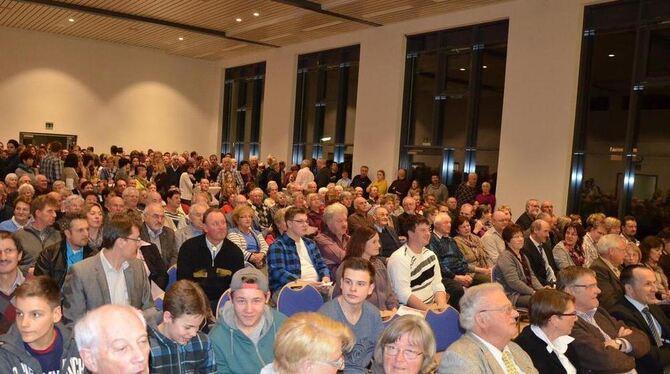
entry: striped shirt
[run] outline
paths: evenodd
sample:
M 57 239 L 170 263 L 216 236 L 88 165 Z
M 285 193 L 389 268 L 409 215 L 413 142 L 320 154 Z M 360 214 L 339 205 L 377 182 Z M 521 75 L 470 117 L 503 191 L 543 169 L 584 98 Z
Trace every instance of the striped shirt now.
M 445 292 L 437 256 L 431 251 L 424 247 L 420 254 L 416 254 L 405 244 L 394 252 L 388 259 L 387 268 L 393 289 L 397 295 L 399 300 L 403 304 L 407 304 L 410 296 L 413 295 L 422 301 L 427 304 L 433 303 L 435 293 L 440 291 Z

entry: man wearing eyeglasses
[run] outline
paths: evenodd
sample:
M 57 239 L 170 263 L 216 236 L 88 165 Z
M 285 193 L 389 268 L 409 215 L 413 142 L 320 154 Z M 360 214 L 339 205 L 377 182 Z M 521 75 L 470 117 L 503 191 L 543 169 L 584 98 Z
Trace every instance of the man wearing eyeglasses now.
M 147 319 L 154 320 L 158 314 L 151 297 L 151 290 L 143 262 L 136 258 L 141 241 L 139 224 L 126 215 L 113 215 L 103 228 L 102 250 L 97 255 L 88 258 L 72 266 L 67 274 L 63 287 L 63 315 L 67 323 L 73 323 L 83 316 L 88 311 L 105 304 L 114 304 L 129 305 L 142 311 Z
M 648 339 L 640 330 L 626 326 L 623 322 L 616 320 L 600 305 L 599 298 L 600 290 L 593 270 L 577 266 L 570 266 L 562 270 L 559 274 L 559 288 L 575 297 L 575 307 L 578 319 L 572 330 L 571 335 L 575 340 L 571 343 L 574 347 L 580 363 L 580 371 L 595 373 L 635 373 L 635 359 L 645 356 L 650 351 L 650 344 Z
M 460 302 L 460 324 L 467 331 L 464 335 L 451 345 L 444 354 L 438 370 L 438 374 L 449 374 L 480 373 L 531 374 L 538 373 L 527 353 L 519 346 L 511 340 L 518 334 L 517 321 L 518 313 L 514 308 L 507 297 L 501 285 L 494 283 L 487 283 L 468 288 Z

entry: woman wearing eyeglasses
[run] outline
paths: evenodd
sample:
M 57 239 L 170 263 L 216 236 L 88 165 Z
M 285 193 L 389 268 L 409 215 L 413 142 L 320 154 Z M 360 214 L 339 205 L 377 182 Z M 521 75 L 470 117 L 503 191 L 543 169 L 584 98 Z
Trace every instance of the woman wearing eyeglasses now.
M 433 373 L 435 369 L 433 358 L 436 352 L 436 343 L 432 330 L 423 318 L 412 315 L 406 315 L 394 319 L 385 329 L 377 343 L 374 354 L 374 360 L 372 365 L 373 373 L 378 374 L 392 374 L 401 373 L 406 374 Z
M 261 370 L 260 374 L 292 374 L 296 373 L 323 374 L 335 374 L 340 370 L 344 369 L 345 362 L 343 353 L 351 350 L 354 346 L 355 338 L 351 331 L 343 324 L 318 313 L 297 313 L 286 320 L 279 330 L 274 343 L 274 362 L 267 365 Z
M 516 307 L 527 307 L 531 296 L 537 290 L 542 289 L 542 285 L 533 272 L 528 259 L 521 251 L 524 244 L 524 240 L 523 229 L 518 224 L 510 224 L 503 230 L 502 237 L 506 245 L 506 249 L 498 258 L 494 274 L 494 280 L 503 285 L 505 292 L 512 303 Z
M 531 298 L 529 309 L 529 317 L 531 325 L 527 326 L 516 339 L 516 343 L 524 349 L 532 359 L 534 365 L 540 373 L 564 374 L 576 374 L 579 367 L 579 362 L 575 349 L 569 344 L 575 339 L 569 336 L 577 319 L 574 296 L 561 291 L 549 289 L 538 290 Z

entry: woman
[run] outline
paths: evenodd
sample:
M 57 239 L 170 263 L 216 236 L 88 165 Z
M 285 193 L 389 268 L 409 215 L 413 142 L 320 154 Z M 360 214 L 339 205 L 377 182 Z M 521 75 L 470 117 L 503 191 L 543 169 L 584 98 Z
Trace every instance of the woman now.
M 422 188 L 418 180 L 414 179 L 415 180 L 412 180 L 410 188 L 408 192 L 407 196 L 415 197 L 416 200 L 417 198 L 417 209 L 418 211 L 418 206 L 420 201 L 423 201 Z
M 486 255 L 483 245 L 479 237 L 471 232 L 471 226 L 469 220 L 465 217 L 459 215 L 453 225 L 452 234 L 459 249 L 462 252 L 467 263 L 469 272 L 475 273 L 475 278 L 481 278 L 475 283 L 490 282 L 490 273 L 493 263 Z
M 379 196 L 384 196 L 387 192 L 388 188 L 388 184 L 385 178 L 385 171 L 381 169 L 379 169 L 376 175 L 377 177 L 378 178 L 374 181 L 366 188 L 366 192 L 370 193 L 372 189 L 372 187 L 377 187 Z
M 17 174 L 13 173 L 8 173 L 5 177 L 4 181 L 5 183 L 5 193 L 10 194 L 17 191 L 19 186 L 19 177 Z
M 23 184 L 18 187 L 18 196 L 22 196 L 28 199 L 28 201 L 31 201 L 35 194 L 35 190 L 33 186 L 31 184 L 25 183 L 27 184 Z
M 530 325 L 526 327 L 516 339 L 516 343 L 520 345 L 528 354 L 539 373 L 566 374 L 575 374 L 580 366 L 575 348 L 569 345 L 574 339 L 569 336 L 577 319 L 574 296 L 561 291 L 550 289 L 537 291 L 530 300 L 529 315 Z
M 374 359 L 372 364 L 373 374 L 421 374 L 434 372 L 435 365 L 433 358 L 436 352 L 436 344 L 432 329 L 423 318 L 413 315 L 405 315 L 395 319 L 387 326 L 377 342 L 374 353 Z
M 343 352 L 348 352 L 353 348 L 356 338 L 348 328 L 343 324 L 318 313 L 297 313 L 286 320 L 277 333 L 274 345 L 274 362 L 267 365 L 261 370 L 260 374 L 293 374 L 297 373 L 330 374 L 335 374 L 340 370 L 344 369 L 344 361 Z
M 277 238 L 284 234 L 287 230 L 287 225 L 285 219 L 285 214 L 289 207 L 283 207 L 276 210 L 273 214 L 273 221 L 272 226 L 273 230 L 264 238 L 269 247 Z M 277 207 L 277 205 L 274 206 Z
M 475 212 L 475 226 L 473 232 L 480 237 L 483 237 L 487 230 L 492 227 L 492 223 L 491 219 L 492 215 L 492 210 L 491 206 L 487 205 L 479 205 Z
M 165 164 L 162 157 L 156 157 L 154 160 L 154 169 L 152 173 L 151 181 L 156 185 L 157 191 L 162 195 L 160 196 L 165 196 L 169 188 L 169 182 L 166 170 Z
M 232 219 L 235 227 L 229 229 L 227 238 L 237 245 L 243 252 L 245 261 L 252 263 L 255 267 L 260 269 L 265 266 L 267 253 L 269 247 L 262 234 L 256 231 L 252 227 L 253 223 L 254 211 L 251 207 L 245 204 L 237 207 L 233 210 Z
M 63 167 L 63 179 L 65 183 L 68 190 L 74 190 L 76 185 L 77 185 L 80 177 L 77 172 L 79 165 L 79 158 L 75 153 L 71 153 L 66 156 Z
M 662 300 L 670 299 L 670 290 L 668 282 L 668 278 L 659 264 L 661 257 L 664 245 L 662 240 L 655 236 L 646 236 L 640 243 L 639 249 L 640 249 L 642 256 L 642 264 L 654 271 L 656 278 L 657 297 Z
M 627 242 L 626 244 L 624 261 L 623 262 L 623 266 L 637 265 L 641 263 L 641 257 L 642 257 L 640 249 L 635 243 Z
M 495 280 L 503 286 L 508 297 L 514 306 L 519 307 L 528 307 L 531 296 L 538 290 L 543 288 L 534 274 L 531 268 L 527 257 L 521 251 L 524 244 L 524 236 L 522 227 L 516 224 L 510 224 L 503 230 L 502 237 L 506 245 L 506 250 L 499 256 L 494 274 Z
M 577 223 L 568 223 L 563 230 L 563 240 L 556 244 L 552 251 L 556 264 L 560 270 L 570 266 L 584 266 L 585 260 L 585 253 L 582 247 L 585 231 L 581 225 Z
M 96 251 L 101 249 L 102 243 L 102 239 L 103 211 L 101 205 L 98 203 L 86 203 L 83 208 L 83 212 L 86 217 L 88 224 L 88 231 L 89 239 L 88 246 Z
M 268 197 L 264 200 L 263 204 L 269 208 L 272 209 L 272 208 L 277 202 L 278 197 L 277 197 L 280 192 L 276 181 L 272 180 L 267 183 L 267 185 L 266 192 Z
M 244 194 L 248 194 L 256 185 L 256 176 L 252 173 L 249 162 L 245 160 L 241 162 L 240 167 L 240 174 L 242 178 L 244 188 L 243 191 Z
M 190 206 L 192 197 L 193 196 L 194 188 L 196 182 L 193 174 L 195 171 L 195 165 L 191 162 L 187 162 L 184 167 L 185 171 L 181 174 L 179 182 L 179 189 L 181 193 L 181 203 Z
M 621 222 L 618 218 L 614 217 L 607 217 L 603 220 L 603 224 L 605 229 L 606 234 L 620 234 L 621 228 Z
M 659 261 L 659 265 L 663 270 L 667 277 L 670 273 L 670 227 L 666 227 L 658 233 L 658 237 L 664 244 L 662 248 L 662 253 Z
M 399 306 L 399 301 L 392 288 L 384 260 L 379 255 L 381 247 L 379 240 L 379 236 L 376 230 L 367 226 L 363 226 L 353 232 L 346 249 L 346 253 L 343 262 L 352 257 L 361 257 L 371 262 L 375 269 L 374 290 L 367 300 L 374 305 L 380 310 L 386 310 L 395 311 Z M 335 283 L 338 285 L 342 275 L 339 267 L 335 274 Z M 333 297 L 339 296 L 341 290 L 339 286 L 334 288 L 333 293 Z
M 491 187 L 490 182 L 483 182 L 481 186 L 482 193 L 478 194 L 475 199 L 480 205 L 489 205 L 491 210 L 494 211 L 496 203 L 496 199 L 494 195 L 490 193 Z

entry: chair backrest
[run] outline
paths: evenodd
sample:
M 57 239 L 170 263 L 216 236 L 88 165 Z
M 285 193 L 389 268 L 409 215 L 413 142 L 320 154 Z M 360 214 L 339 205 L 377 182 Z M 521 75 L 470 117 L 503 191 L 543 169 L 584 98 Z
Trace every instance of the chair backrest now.
M 166 286 L 166 291 L 170 289 L 172 285 L 176 282 L 177 278 L 177 269 L 176 265 L 172 265 L 167 271 L 168 277 L 168 282 Z
M 224 307 L 225 303 L 231 300 L 231 293 L 230 289 L 227 289 L 221 296 L 217 304 L 217 310 L 216 315 L 218 318 L 218 313 L 220 313 L 221 309 Z
M 247 261 L 245 261 L 244 264 L 245 268 L 254 268 L 255 270 L 256 266 L 251 263 Z
M 446 350 L 450 345 L 461 337 L 464 333 L 459 324 L 459 313 L 453 307 L 449 306 L 443 311 L 438 313 L 431 310 L 428 311 L 426 315 L 426 320 L 433 330 L 436 339 L 437 351 L 440 352 Z
M 323 298 L 317 289 L 310 285 L 296 286 L 285 285 L 280 291 L 277 300 L 277 310 L 289 317 L 299 312 L 316 312 L 323 304 Z
M 156 298 L 154 301 L 155 305 L 159 312 L 163 312 L 163 299 L 161 298 Z

